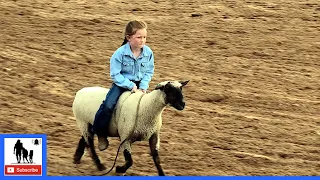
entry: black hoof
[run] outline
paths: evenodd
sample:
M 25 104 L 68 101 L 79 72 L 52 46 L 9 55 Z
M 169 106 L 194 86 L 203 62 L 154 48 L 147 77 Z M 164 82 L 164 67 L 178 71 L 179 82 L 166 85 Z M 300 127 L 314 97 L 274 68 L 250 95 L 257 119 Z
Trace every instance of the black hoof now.
M 122 166 L 117 166 L 116 168 L 116 172 L 119 173 L 125 173 L 126 171 L 126 169 Z
M 106 167 L 102 164 L 101 163 L 98 167 L 98 170 L 101 171 L 106 170 Z
M 73 161 L 74 164 L 80 164 L 81 163 L 81 159 L 80 158 L 76 158 L 76 156 Z

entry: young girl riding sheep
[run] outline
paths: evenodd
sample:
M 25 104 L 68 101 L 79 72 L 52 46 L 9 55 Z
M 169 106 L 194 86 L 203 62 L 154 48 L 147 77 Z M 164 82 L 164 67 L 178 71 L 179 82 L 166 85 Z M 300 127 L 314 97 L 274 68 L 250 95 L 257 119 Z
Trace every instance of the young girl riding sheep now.
M 112 114 L 119 98 L 122 93 L 129 90 L 133 93 L 139 90 L 146 93 L 154 72 L 154 58 L 152 50 L 146 45 L 145 46 L 147 35 L 147 25 L 144 21 L 133 20 L 128 23 L 125 28 L 124 39 L 122 46 L 115 51 L 110 60 L 110 76 L 113 82 L 109 91 L 97 112 L 94 121 L 92 129 L 93 133 L 97 134 L 99 143 L 98 147 L 100 151 L 104 150 L 108 147 L 107 132 L 108 126 L 112 117 Z

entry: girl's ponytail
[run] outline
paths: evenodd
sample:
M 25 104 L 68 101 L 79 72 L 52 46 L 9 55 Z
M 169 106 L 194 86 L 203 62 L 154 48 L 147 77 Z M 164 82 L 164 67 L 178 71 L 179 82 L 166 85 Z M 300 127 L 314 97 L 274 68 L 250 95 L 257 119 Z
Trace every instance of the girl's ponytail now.
M 121 46 L 125 45 L 128 41 L 126 37 L 125 37 L 123 42 Z

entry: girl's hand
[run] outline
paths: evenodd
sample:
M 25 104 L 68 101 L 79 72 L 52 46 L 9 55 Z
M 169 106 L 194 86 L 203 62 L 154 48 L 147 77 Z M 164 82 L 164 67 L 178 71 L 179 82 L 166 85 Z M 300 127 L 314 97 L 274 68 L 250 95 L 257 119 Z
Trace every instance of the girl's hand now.
M 138 90 L 136 85 L 135 84 L 131 91 L 133 93 L 134 93 Z
M 144 94 L 148 92 L 147 91 L 142 89 L 139 90 L 144 93 Z

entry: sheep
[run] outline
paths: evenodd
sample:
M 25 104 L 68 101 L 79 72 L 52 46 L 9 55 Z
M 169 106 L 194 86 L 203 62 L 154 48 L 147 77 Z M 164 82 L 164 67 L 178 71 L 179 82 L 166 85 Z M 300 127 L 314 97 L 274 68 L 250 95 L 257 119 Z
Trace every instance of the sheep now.
M 149 140 L 149 144 L 153 160 L 160 176 L 164 176 L 164 173 L 160 164 L 160 159 L 158 153 L 160 146 L 160 139 L 159 135 L 162 124 L 162 112 L 167 106 L 171 106 L 178 110 L 183 110 L 185 106 L 185 103 L 183 98 L 182 89 L 189 81 L 166 81 L 158 84 L 154 90 L 148 94 L 144 94 L 141 92 L 132 93 L 128 91 L 123 93 L 120 97 L 113 113 L 111 121 L 108 128 L 108 137 L 120 137 L 121 144 L 118 149 L 122 148 L 125 159 L 125 164 L 122 166 L 116 166 L 116 173 L 124 173 L 132 166 L 133 162 L 131 156 L 131 144 L 137 141 Z M 74 155 L 74 163 L 79 164 L 85 148 L 87 147 L 90 155 L 96 166 L 101 171 L 106 169 L 101 163 L 94 148 L 93 136 L 94 136 L 91 130 L 95 115 L 101 103 L 104 99 L 109 89 L 98 87 L 85 87 L 77 92 L 72 106 L 73 112 L 82 135 Z

